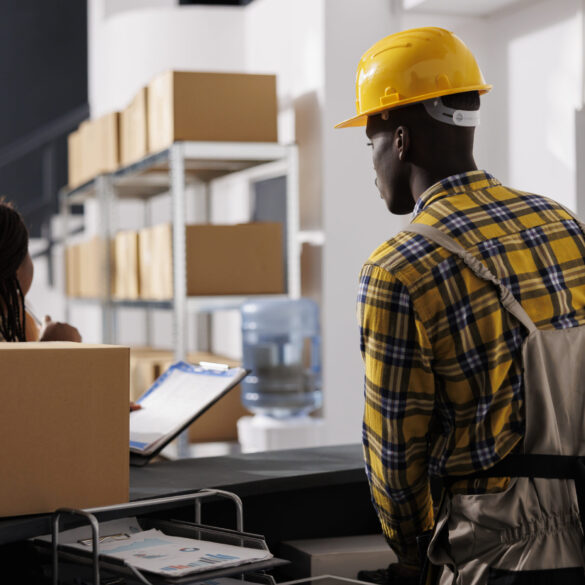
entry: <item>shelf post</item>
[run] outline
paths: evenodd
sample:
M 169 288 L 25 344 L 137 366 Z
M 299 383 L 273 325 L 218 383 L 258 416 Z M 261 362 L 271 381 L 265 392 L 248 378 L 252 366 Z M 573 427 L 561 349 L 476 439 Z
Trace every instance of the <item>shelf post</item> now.
M 173 327 L 175 344 L 174 353 L 175 361 L 185 360 L 187 355 L 187 319 L 186 292 L 187 288 L 186 275 L 186 238 L 185 215 L 186 211 L 185 198 L 185 175 L 184 142 L 175 142 L 170 149 L 170 177 L 171 185 L 173 256 Z M 184 431 L 177 439 L 177 453 L 180 458 L 189 457 L 189 444 L 188 431 Z
M 301 258 L 301 245 L 298 238 L 299 228 L 299 172 L 298 151 L 297 146 L 293 144 L 288 147 L 287 158 L 287 195 L 286 199 L 287 205 L 287 264 L 288 268 L 287 279 L 287 292 L 289 297 L 295 299 L 301 297 L 301 270 L 300 266 Z
M 99 208 L 99 235 L 103 249 L 103 272 L 105 280 L 105 289 L 103 290 L 102 307 L 102 339 L 104 343 L 116 343 L 117 332 L 116 321 L 116 312 L 112 300 L 112 253 L 113 221 L 114 187 L 111 175 L 101 175 L 96 178 L 96 189 Z
M 172 215 L 173 228 L 172 232 L 173 246 L 173 326 L 175 341 L 175 361 L 184 360 L 187 354 L 186 305 L 186 244 L 185 221 L 185 199 L 184 146 L 182 142 L 177 142 L 170 148 L 170 168 Z
M 68 269 L 73 270 L 72 266 L 68 267 L 67 256 L 67 250 L 69 243 L 70 208 L 67 193 L 63 188 L 59 193 L 59 202 L 61 222 L 60 227 L 60 234 L 62 245 L 63 270 L 62 274 L 65 287 L 65 323 L 71 323 L 71 306 L 68 287 Z

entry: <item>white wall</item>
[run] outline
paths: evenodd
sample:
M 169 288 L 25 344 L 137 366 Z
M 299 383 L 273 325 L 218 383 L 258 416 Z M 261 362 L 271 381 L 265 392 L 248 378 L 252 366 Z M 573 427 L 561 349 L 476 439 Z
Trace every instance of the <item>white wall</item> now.
M 89 103 L 92 117 L 124 108 L 140 88 L 148 83 L 153 76 L 167 69 L 217 71 L 245 71 L 245 39 L 244 10 L 239 7 L 186 6 L 122 11 L 107 16 L 101 0 L 90 0 L 88 13 L 90 37 L 89 54 Z
M 246 9 L 246 65 L 248 71 L 277 74 L 279 106 L 279 141 L 285 143 L 296 142 L 299 146 L 300 186 L 300 229 L 320 229 L 322 221 L 321 197 L 322 183 L 322 124 L 321 113 L 323 109 L 325 74 L 324 35 L 324 0 L 256 0 Z
M 517 188 L 547 195 L 572 208 L 576 207 L 576 163 L 574 113 L 581 105 L 583 76 L 582 30 L 580 14 L 581 1 L 575 0 L 547 0 L 492 16 L 488 21 L 491 38 L 497 39 L 490 54 L 490 75 L 495 87 L 493 93 L 498 107 L 496 112 L 490 111 L 490 122 L 493 133 L 491 144 L 495 158 L 493 168 L 503 180 Z M 485 103 L 493 97 L 488 94 Z
M 363 375 L 355 310 L 358 274 L 362 264 L 375 247 L 400 229 L 403 220 L 389 215 L 377 192 L 364 129 L 334 129 L 335 124 L 355 114 L 355 75 L 357 64 L 364 51 L 394 28 L 390 3 L 377 0 L 327 0 L 325 16 L 325 104 L 322 121 L 324 142 L 323 147 L 323 218 L 325 237 L 323 268 L 323 315 L 324 413 L 327 421 L 328 443 L 356 442 L 360 440 L 363 408 Z

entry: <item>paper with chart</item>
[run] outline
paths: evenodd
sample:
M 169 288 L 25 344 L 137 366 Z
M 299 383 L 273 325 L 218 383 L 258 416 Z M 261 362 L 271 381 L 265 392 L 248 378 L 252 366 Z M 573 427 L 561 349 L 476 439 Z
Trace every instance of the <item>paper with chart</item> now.
M 138 569 L 172 577 L 178 577 L 200 572 L 241 565 L 272 558 L 271 553 L 265 550 L 242 547 L 189 538 L 170 536 L 157 529 L 143 531 L 136 520 L 132 518 L 103 523 L 100 527 L 99 551 L 102 558 L 114 557 Z M 68 548 L 87 552 L 92 550 L 91 532 L 88 526 L 63 532 L 59 541 Z M 42 537 L 43 540 L 51 537 Z
M 247 373 L 243 368 L 233 368 L 217 369 L 179 362 L 172 365 L 151 387 L 138 401 L 142 408 L 130 413 L 130 450 L 137 453 L 150 454 L 177 434 L 179 430 L 187 424 L 241 380 Z

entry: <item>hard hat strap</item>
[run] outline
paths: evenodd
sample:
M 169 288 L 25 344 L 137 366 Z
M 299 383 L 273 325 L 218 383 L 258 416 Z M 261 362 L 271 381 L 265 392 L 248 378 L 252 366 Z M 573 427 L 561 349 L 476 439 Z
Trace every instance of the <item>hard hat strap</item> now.
M 441 97 L 437 97 L 429 100 L 422 101 L 426 111 L 431 117 L 441 122 L 455 126 L 470 127 L 475 127 L 479 125 L 480 119 L 479 110 L 462 110 L 450 108 L 443 103 Z

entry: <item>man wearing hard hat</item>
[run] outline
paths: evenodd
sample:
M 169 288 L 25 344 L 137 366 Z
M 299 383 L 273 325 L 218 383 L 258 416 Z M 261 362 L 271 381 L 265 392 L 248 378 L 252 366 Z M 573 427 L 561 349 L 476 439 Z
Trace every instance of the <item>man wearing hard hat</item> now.
M 356 97 L 357 115 L 337 127 L 365 126 L 371 145 L 377 187 L 391 213 L 412 215 L 410 226 L 375 249 L 360 273 L 358 314 L 365 371 L 364 453 L 372 497 L 384 534 L 399 560 L 380 572 L 363 572 L 359 577 L 381 583 L 418 583 L 426 559 L 417 546 L 417 538 L 434 529 L 428 555 L 433 567 L 440 567 L 441 584 L 585 583 L 582 531 L 573 481 L 580 458 L 563 456 L 584 455 L 585 366 L 581 366 L 585 342 L 585 227 L 566 209 L 547 198 L 510 189 L 475 164 L 473 156 L 474 131 L 479 122 L 479 95 L 490 91 L 472 54 L 458 36 L 439 28 L 419 28 L 383 38 L 363 55 L 357 73 Z M 430 476 L 444 479 L 442 502 L 431 500 Z

